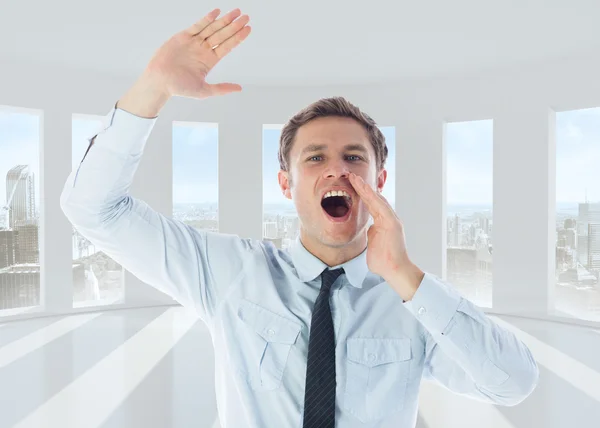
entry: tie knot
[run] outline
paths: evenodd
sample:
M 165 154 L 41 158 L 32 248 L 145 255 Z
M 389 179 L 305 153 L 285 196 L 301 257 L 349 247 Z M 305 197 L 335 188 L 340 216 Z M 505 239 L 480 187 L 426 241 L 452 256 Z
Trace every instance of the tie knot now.
M 339 268 L 332 270 L 327 268 L 323 271 L 321 275 L 322 279 L 322 285 L 321 290 L 326 289 L 330 289 L 332 285 L 339 276 L 344 273 L 344 268 Z

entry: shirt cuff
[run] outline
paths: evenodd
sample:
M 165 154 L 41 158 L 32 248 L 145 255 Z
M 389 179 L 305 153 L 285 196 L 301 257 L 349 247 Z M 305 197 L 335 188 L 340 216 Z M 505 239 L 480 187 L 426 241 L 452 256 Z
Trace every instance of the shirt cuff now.
M 444 332 L 457 311 L 459 305 L 461 301 L 462 297 L 452 286 L 443 282 L 438 278 L 431 274 L 425 273 L 424 277 L 412 299 L 404 304 L 407 309 L 414 315 L 433 336 L 444 334 Z
M 98 141 L 94 141 L 94 145 L 100 145 L 120 154 L 133 155 L 140 153 L 143 149 L 159 116 L 152 118 L 144 118 L 133 114 L 117 107 L 117 102 L 107 115 L 104 130 L 98 133 L 96 140 L 101 139 Z

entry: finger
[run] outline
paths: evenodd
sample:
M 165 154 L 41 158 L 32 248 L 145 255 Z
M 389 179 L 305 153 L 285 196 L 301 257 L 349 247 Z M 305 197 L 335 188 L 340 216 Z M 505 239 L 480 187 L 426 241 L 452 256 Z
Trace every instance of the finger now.
M 206 87 L 210 96 L 216 96 L 225 95 L 229 93 L 235 92 L 239 92 L 243 89 L 240 85 L 232 83 L 221 83 L 217 84 L 208 84 Z
M 219 60 L 229 53 L 233 49 L 245 40 L 251 31 L 251 26 L 246 26 L 231 37 L 220 44 L 214 51 Z
M 366 183 L 362 178 L 353 173 L 350 173 L 350 182 L 353 187 L 356 191 L 359 197 L 365 204 L 373 216 L 377 213 L 377 207 L 374 201 L 372 190 Z
M 217 8 L 209 13 L 199 21 L 190 26 L 186 31 L 189 35 L 194 36 L 201 32 L 210 24 L 217 18 L 220 13 L 220 9 Z
M 385 215 L 386 211 L 390 209 L 390 207 L 375 190 L 360 177 L 353 173 L 350 173 L 350 183 L 357 192 L 359 196 L 365 203 L 369 211 L 373 217 Z
M 241 13 L 240 9 L 234 9 L 223 16 L 219 19 L 211 23 L 202 30 L 197 36 L 200 41 L 204 41 L 215 33 L 233 22 L 237 18 L 239 17 Z
M 249 15 L 242 15 L 240 18 L 216 32 L 211 36 L 206 39 L 207 42 L 211 48 L 217 46 L 232 36 L 243 28 L 249 21 Z

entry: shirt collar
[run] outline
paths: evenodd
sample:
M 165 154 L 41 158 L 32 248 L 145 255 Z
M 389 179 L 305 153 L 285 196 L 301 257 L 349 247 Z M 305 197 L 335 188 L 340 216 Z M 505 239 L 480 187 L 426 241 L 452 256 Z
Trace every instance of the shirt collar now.
M 290 250 L 291 256 L 299 278 L 304 282 L 309 282 L 320 276 L 320 275 L 328 266 L 322 261 L 307 250 L 302 243 L 299 234 L 291 246 Z M 357 288 L 362 288 L 363 284 L 368 272 L 368 267 L 366 261 L 366 249 L 354 258 L 338 266 L 332 267 L 331 269 L 343 267 L 347 278 L 350 284 Z

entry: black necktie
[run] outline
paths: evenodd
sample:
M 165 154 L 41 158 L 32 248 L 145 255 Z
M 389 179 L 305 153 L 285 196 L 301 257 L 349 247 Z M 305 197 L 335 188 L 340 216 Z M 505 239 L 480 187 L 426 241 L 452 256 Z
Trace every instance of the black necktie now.
M 303 428 L 335 428 L 335 403 L 336 381 L 335 358 L 335 341 L 333 323 L 329 301 L 331 286 L 344 271 L 342 267 L 334 270 L 327 269 L 321 274 L 322 284 L 320 292 L 315 304 L 312 316 L 309 340 L 304 409 Z

